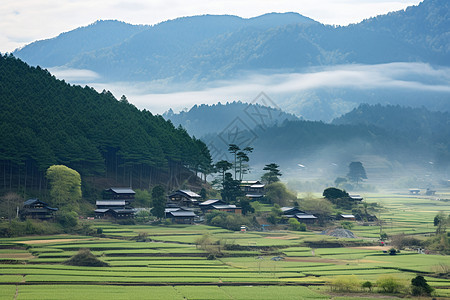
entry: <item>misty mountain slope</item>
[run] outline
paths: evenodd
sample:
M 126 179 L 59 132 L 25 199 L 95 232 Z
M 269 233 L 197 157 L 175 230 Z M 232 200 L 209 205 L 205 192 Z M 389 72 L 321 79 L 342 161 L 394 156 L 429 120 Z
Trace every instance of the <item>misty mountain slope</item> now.
M 56 37 L 51 39 L 36 41 L 14 52 L 16 57 L 19 57 L 31 65 L 39 65 L 48 68 L 57 66 L 61 66 L 66 64 L 80 54 L 96 50 L 113 46 L 122 42 L 133 35 L 149 27 L 150 26 L 133 25 L 118 21 L 108 20 L 106 21 L 98 21 L 85 27 L 78 28 L 68 32 L 62 33 Z
M 403 10 L 391 13 L 366 20 L 355 26 L 373 31 L 377 31 L 383 34 L 390 36 L 396 40 L 405 42 L 407 45 L 416 47 L 422 56 L 426 56 L 429 61 L 438 64 L 448 65 L 449 61 L 450 43 L 449 44 L 450 34 L 450 2 L 446 0 L 428 0 L 423 2 L 416 6 L 411 6 Z
M 251 104 L 239 102 L 232 102 L 232 103 L 208 105 L 203 104 L 194 106 L 188 111 L 182 111 L 176 114 L 171 110 L 162 115 L 164 118 L 171 121 L 175 126 L 183 126 L 191 136 L 202 137 L 207 134 L 218 135 L 222 132 L 226 131 L 229 126 L 237 122 L 244 129 L 253 130 L 260 127 L 265 128 L 277 124 L 281 124 L 287 120 L 300 120 L 294 115 L 281 111 L 281 110 L 258 104 Z
M 432 112 L 424 108 L 415 108 L 389 105 L 387 106 L 362 104 L 350 112 L 336 119 L 331 123 L 338 125 L 344 124 L 351 125 L 356 125 L 375 126 L 402 136 L 413 142 L 423 144 L 432 144 L 447 148 L 448 152 L 450 148 L 450 112 Z
M 369 19 L 357 24 L 341 27 L 326 26 L 295 13 L 269 14 L 249 19 L 244 19 L 234 16 L 216 16 L 210 15 L 181 18 L 164 22 L 154 26 L 134 28 L 133 34 L 129 33 L 115 37 L 114 42 L 92 41 L 92 35 L 85 35 L 86 43 L 92 43 L 92 47 L 86 48 L 75 47 L 66 53 L 76 41 L 71 39 L 72 36 L 84 35 L 83 31 L 95 31 L 101 29 L 93 25 L 72 31 L 53 39 L 34 43 L 15 52 L 17 56 L 31 63 L 47 67 L 63 64 L 72 68 L 90 69 L 100 74 L 104 80 L 141 80 L 170 79 L 174 81 L 193 81 L 231 78 L 243 72 L 258 72 L 270 70 L 278 72 L 291 71 L 299 71 L 306 67 L 352 63 L 364 63 L 369 64 L 401 61 L 406 62 L 426 62 L 450 65 L 448 37 L 449 35 L 448 0 L 425 0 L 417 6 L 411 7 L 405 10 Z M 102 28 L 102 36 L 107 37 L 116 35 L 111 28 L 118 25 L 113 22 L 110 28 Z M 49 62 L 48 55 L 39 56 L 50 49 L 56 63 Z M 38 53 L 32 57 L 31 53 Z

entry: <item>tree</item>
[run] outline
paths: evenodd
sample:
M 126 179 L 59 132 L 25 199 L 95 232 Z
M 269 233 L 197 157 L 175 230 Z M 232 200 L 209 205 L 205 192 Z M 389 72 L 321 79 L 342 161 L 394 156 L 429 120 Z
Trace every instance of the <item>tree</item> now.
M 269 171 L 260 178 L 264 181 L 268 183 L 266 184 L 271 184 L 271 183 L 279 181 L 279 176 L 282 176 L 279 169 L 279 165 L 278 165 L 274 163 L 269 163 L 271 164 L 267 164 L 263 169 L 265 171 Z
M 160 219 L 164 218 L 165 216 L 165 212 L 166 198 L 164 186 L 158 185 L 152 189 L 152 196 L 153 208 L 151 209 L 151 213 L 156 217 Z
M 17 209 L 22 205 L 23 201 L 23 199 L 19 194 L 11 192 L 8 192 L 7 194 L 0 198 L 1 202 L 0 203 L 0 217 L 4 217 L 8 218 L 10 223 L 11 223 L 12 219 L 16 218 L 17 214 Z
M 252 152 L 254 148 L 250 147 L 246 147 L 242 150 L 244 151 L 240 151 L 237 153 L 237 157 L 239 165 L 239 180 L 241 180 L 242 182 L 243 176 L 248 170 L 248 165 L 244 164 L 247 162 L 249 162 L 249 159 L 248 154 Z
M 281 206 L 284 206 L 289 204 L 289 202 L 297 200 L 296 194 L 288 190 L 284 184 L 280 182 L 274 182 L 265 186 L 265 197 L 272 203 L 277 204 Z
M 63 165 L 51 165 L 47 170 L 46 175 L 50 183 L 51 188 L 50 191 L 50 195 L 52 199 L 53 204 L 60 208 L 67 207 L 68 209 L 78 211 L 79 209 L 79 202 L 82 198 L 81 185 L 81 179 L 80 174 L 76 171 Z
M 429 285 L 424 277 L 420 275 L 417 276 L 411 280 L 412 290 L 412 294 L 415 296 L 427 295 L 430 296 L 434 289 Z
M 225 176 L 222 192 L 221 191 L 222 198 L 224 201 L 228 203 L 235 202 L 237 197 L 244 195 L 240 187 L 240 181 L 238 180 L 233 179 L 231 173 L 226 172 Z
M 366 172 L 361 162 L 351 162 L 349 165 L 349 171 L 347 175 L 350 181 L 358 183 L 364 179 L 368 179 L 367 178 Z
M 231 168 L 232 166 L 233 165 L 229 162 L 225 160 L 218 161 L 215 165 L 216 170 L 222 174 L 222 186 L 224 185 L 225 179 L 225 172 Z
M 236 180 L 237 170 L 237 154 L 240 149 L 237 145 L 233 144 L 229 144 L 229 146 L 228 151 L 233 154 L 234 154 L 234 177 Z
M 448 219 L 445 215 L 444 212 L 440 211 L 434 218 L 434 222 L 433 220 L 434 225 L 436 228 L 436 234 L 438 234 L 445 233 L 448 221 Z
M 254 213 L 255 211 L 254 207 L 251 204 L 249 200 L 245 198 L 241 198 L 239 202 L 239 206 L 241 207 L 243 216 L 244 215 L 247 215 L 249 213 Z

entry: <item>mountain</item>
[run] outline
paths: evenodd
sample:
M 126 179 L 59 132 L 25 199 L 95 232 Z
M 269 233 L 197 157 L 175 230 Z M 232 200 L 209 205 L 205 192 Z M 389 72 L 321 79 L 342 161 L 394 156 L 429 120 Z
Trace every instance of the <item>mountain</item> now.
M 34 42 L 14 52 L 15 56 L 20 58 L 31 65 L 39 65 L 46 68 L 65 65 L 79 55 L 100 49 L 112 47 L 120 44 L 132 36 L 150 27 L 151 26 L 133 25 L 111 20 L 105 21 L 98 21 L 88 26 L 79 28 L 78 29 L 63 33 L 56 37 L 51 39 L 43 40 Z
M 169 120 L 176 126 L 180 125 L 187 130 L 189 134 L 200 138 L 208 134 L 217 134 L 226 129 L 233 121 L 238 120 L 245 128 L 252 129 L 259 127 L 268 127 L 282 123 L 287 120 L 300 120 L 295 115 L 284 112 L 279 109 L 255 103 L 251 104 L 239 102 L 232 102 L 232 103 L 208 105 L 195 105 L 188 111 L 182 111 L 176 114 L 171 110 L 162 115 L 165 119 Z
M 348 113 L 340 117 L 333 120 L 332 124 L 341 125 L 353 125 L 374 126 L 395 134 L 415 144 L 416 147 L 423 147 L 438 148 L 442 151 L 441 154 L 450 158 L 450 112 L 433 112 L 423 108 L 416 108 L 387 105 L 388 106 L 363 104 Z
M 210 165 L 210 154 L 204 143 L 199 140 L 191 138 L 183 128 L 175 128 L 173 124 L 145 110 L 141 111 L 127 101 L 124 96 L 118 101 L 110 92 L 104 91 L 100 93 L 89 87 L 73 86 L 55 78 L 47 70 L 31 67 L 12 56 L 0 56 L 0 121 L 2 119 L 0 147 L 0 188 L 40 189 L 45 186 L 45 171 L 50 165 L 63 164 L 78 171 L 84 177 L 92 177 L 106 184 L 114 184 L 122 186 L 147 187 L 159 183 L 170 185 L 172 178 L 170 174 L 186 173 L 188 169 L 198 172 Z M 182 178 L 176 177 L 176 182 Z
M 297 72 L 307 67 L 353 63 L 372 64 L 395 62 L 423 62 L 450 66 L 448 38 L 449 18 L 449 2 L 445 0 L 425 0 L 417 6 L 413 6 L 408 9 L 369 19 L 357 24 L 341 27 L 326 26 L 296 13 L 268 14 L 254 18 L 244 19 L 234 16 L 217 16 L 209 15 L 179 18 L 152 26 L 134 26 L 114 21 L 102 21 L 61 35 L 51 40 L 39 41 L 14 52 L 15 55 L 32 64 L 38 64 L 43 67 L 64 66 L 80 69 L 90 69 L 100 74 L 104 80 L 143 81 L 168 78 L 177 81 L 225 79 L 234 77 L 243 72 L 254 71 L 263 72 L 267 70 Z
M 413 108 L 389 105 L 385 106 L 364 104 L 328 124 L 321 122 L 298 120 L 287 120 L 272 126 L 260 127 L 249 130 L 239 122 L 229 121 L 232 126 L 214 134 L 208 134 L 202 138 L 211 150 L 212 159 L 216 161 L 223 159 L 233 160 L 228 151 L 228 144 L 235 143 L 241 148 L 251 146 L 255 149 L 249 156 L 254 173 L 260 175 L 264 165 L 274 161 L 285 171 L 285 179 L 294 178 L 333 180 L 338 176 L 344 176 L 348 170 L 348 164 L 353 161 L 362 161 L 367 168 L 371 178 L 381 182 L 395 178 L 415 176 L 424 179 L 431 179 L 430 174 L 436 175 L 448 172 L 450 165 L 450 114 L 446 112 L 431 112 L 424 108 Z

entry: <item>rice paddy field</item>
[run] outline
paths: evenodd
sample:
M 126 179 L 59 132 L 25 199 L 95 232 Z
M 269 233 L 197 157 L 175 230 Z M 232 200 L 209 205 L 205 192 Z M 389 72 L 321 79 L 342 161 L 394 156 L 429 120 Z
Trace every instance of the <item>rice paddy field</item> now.
M 0 239 L 0 299 L 340 299 L 377 299 L 381 296 L 394 299 L 395 295 L 381 295 L 377 291 L 346 294 L 331 293 L 329 283 L 340 276 L 356 275 L 360 282 L 369 281 L 375 283 L 380 276 L 390 275 L 407 283 L 418 274 L 422 274 L 435 289 L 434 296 L 442 299 L 450 297 L 450 281 L 435 275 L 443 268 L 450 268 L 450 257 L 441 255 L 420 254 L 415 251 L 402 251 L 396 255 L 384 254 L 391 246 L 381 246 L 377 243 L 380 227 L 356 225 L 352 230 L 358 238 L 345 240 L 323 235 L 318 232 L 269 231 L 265 232 L 232 232 L 224 229 L 202 225 L 173 225 L 169 226 L 131 225 L 127 226 L 92 220 L 93 227 L 102 228 L 104 237 L 68 235 L 40 236 Z M 449 202 L 417 196 L 372 194 L 364 196 L 367 202 L 379 202 L 384 208 L 381 212 L 382 230 L 390 235 L 402 233 L 424 236 L 434 233 L 433 219 L 438 211 L 450 212 Z M 62 263 L 84 248 L 88 248 L 96 257 L 108 263 L 110 267 L 82 267 L 70 266 Z M 219 241 L 221 254 L 211 261 L 207 259 L 209 253 L 196 245 L 197 239 L 208 232 L 214 241 Z M 337 241 L 343 246 L 335 248 L 308 247 L 308 242 L 326 245 Z M 143 233 L 147 234 L 147 242 L 137 242 L 136 237 Z

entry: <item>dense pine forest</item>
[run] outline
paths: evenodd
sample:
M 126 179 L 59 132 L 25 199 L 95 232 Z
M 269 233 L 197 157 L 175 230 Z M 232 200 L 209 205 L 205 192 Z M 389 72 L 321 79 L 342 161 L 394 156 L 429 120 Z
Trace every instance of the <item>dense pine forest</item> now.
M 191 171 L 197 173 L 208 172 L 211 161 L 209 151 L 203 142 L 190 136 L 182 127 L 177 128 L 170 122 L 145 110 L 141 111 L 127 101 L 124 95 L 118 101 L 108 90 L 99 93 L 92 88 L 71 85 L 52 76 L 48 71 L 38 67 L 31 67 L 11 55 L 0 56 L 0 137 L 0 188 L 14 190 L 40 190 L 46 188 L 45 171 L 52 164 L 63 164 L 78 171 L 84 177 L 107 180 L 103 184 L 131 185 L 137 188 L 146 188 L 157 183 L 171 184 L 171 180 L 180 183 L 179 175 Z

